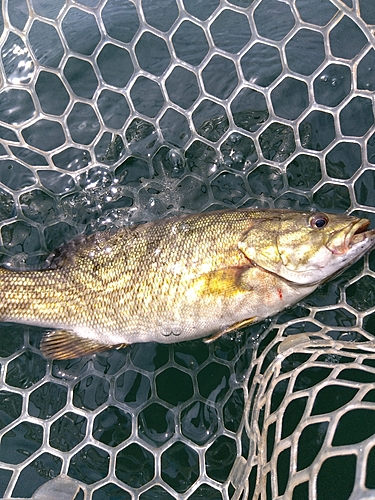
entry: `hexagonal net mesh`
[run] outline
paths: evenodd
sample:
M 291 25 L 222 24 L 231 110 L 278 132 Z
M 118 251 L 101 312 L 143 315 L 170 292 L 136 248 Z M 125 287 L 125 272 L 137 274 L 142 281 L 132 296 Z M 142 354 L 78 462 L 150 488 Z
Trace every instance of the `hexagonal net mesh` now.
M 1 262 L 17 269 L 42 265 L 51 250 L 81 232 L 147 221 L 176 214 L 246 206 L 315 209 L 359 214 L 375 221 L 374 47 L 375 5 L 371 0 L 112 0 L 3 0 L 0 45 L 0 212 Z M 236 335 L 227 335 L 209 346 L 197 341 L 172 345 L 144 344 L 73 361 L 46 362 L 38 348 L 43 329 L 4 323 L 0 325 L 0 497 L 31 497 L 39 487 L 53 485 L 56 477 L 65 479 L 65 494 L 76 484 L 77 499 L 345 499 L 374 498 L 375 480 L 375 323 L 375 258 L 367 257 L 293 308 Z

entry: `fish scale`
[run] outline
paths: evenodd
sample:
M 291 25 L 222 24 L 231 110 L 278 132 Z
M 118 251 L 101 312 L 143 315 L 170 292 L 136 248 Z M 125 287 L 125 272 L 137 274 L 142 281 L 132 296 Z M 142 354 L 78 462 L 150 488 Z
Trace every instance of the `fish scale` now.
M 42 340 L 41 348 L 45 356 L 59 359 L 79 356 L 138 342 L 154 341 L 168 343 L 208 336 L 212 340 L 227 332 L 273 315 L 309 294 L 323 281 L 352 263 L 374 245 L 374 230 L 366 231 L 369 221 L 348 216 L 307 212 L 241 209 L 191 215 L 154 222 L 113 232 L 107 231 L 76 239 L 60 248 L 49 260 L 49 267 L 45 270 L 16 272 L 6 269 L 0 269 L 0 319 L 52 328 Z

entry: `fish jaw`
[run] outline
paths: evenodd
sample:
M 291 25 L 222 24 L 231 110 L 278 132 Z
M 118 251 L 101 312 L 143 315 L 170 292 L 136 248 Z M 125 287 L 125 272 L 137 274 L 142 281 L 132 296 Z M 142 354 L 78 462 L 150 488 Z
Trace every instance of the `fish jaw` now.
M 327 266 L 327 270 L 329 273 L 325 281 L 339 274 L 356 262 L 364 255 L 375 247 L 375 229 L 367 230 L 371 221 L 364 219 L 359 219 L 354 222 L 348 232 L 343 231 L 333 236 L 327 243 L 326 247 L 331 252 L 332 258 L 329 265 Z

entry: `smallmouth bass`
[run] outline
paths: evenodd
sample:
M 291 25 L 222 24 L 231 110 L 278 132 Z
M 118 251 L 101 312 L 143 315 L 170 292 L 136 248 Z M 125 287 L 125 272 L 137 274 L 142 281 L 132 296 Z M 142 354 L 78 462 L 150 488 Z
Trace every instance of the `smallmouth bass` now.
M 347 216 L 312 212 L 240 209 L 218 211 L 172 218 L 111 232 L 107 231 L 77 238 L 56 250 L 45 270 L 16 272 L 5 268 L 0 268 L 0 320 L 54 328 L 42 338 L 41 351 L 47 358 L 58 359 L 73 358 L 135 343 L 152 341 L 170 343 L 210 336 L 206 341 L 214 340 L 225 333 L 262 320 L 292 305 L 312 292 L 323 282 L 352 264 L 375 245 L 375 230 L 368 230 L 369 220 Z

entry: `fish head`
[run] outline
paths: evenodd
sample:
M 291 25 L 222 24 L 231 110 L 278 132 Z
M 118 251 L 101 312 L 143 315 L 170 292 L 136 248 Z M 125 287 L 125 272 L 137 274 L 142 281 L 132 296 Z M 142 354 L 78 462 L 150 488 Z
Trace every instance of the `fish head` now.
M 265 219 L 253 220 L 252 226 L 238 244 L 240 249 L 252 263 L 297 285 L 311 285 L 320 283 L 351 265 L 375 245 L 375 230 L 367 230 L 371 221 L 350 216 L 317 212 L 294 212 L 273 210 Z

